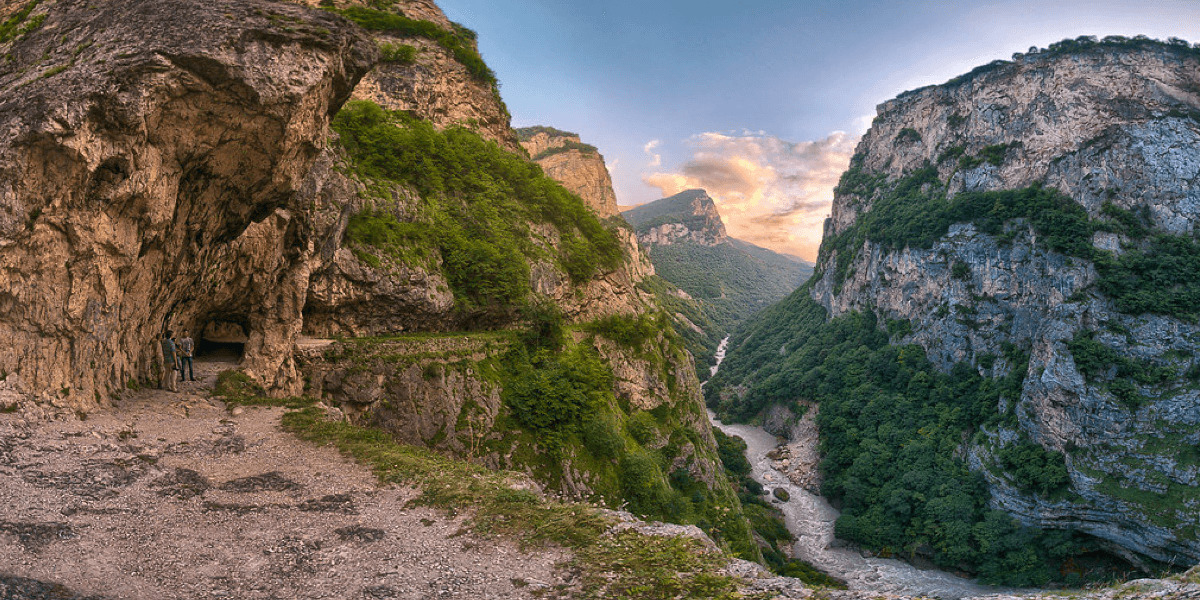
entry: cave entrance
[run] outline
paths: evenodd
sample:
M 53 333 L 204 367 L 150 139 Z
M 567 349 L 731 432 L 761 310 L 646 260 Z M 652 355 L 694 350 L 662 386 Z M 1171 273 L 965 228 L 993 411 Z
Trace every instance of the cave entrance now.
M 248 337 L 245 326 L 241 323 L 221 320 L 213 320 L 206 323 L 195 338 L 195 349 L 194 356 L 196 361 L 215 362 L 239 363 L 243 357 Z

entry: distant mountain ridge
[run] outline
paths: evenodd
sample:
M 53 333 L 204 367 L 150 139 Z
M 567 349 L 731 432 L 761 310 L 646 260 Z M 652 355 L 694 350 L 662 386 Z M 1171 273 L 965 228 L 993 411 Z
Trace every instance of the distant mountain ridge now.
M 746 318 L 783 298 L 803 283 L 813 272 L 812 264 L 729 236 L 716 204 L 704 190 L 694 189 L 626 210 L 622 214 L 634 229 L 640 242 L 648 253 L 658 275 L 690 296 L 696 302 L 675 302 L 676 318 L 699 326 L 679 328 L 692 330 L 693 352 L 700 362 L 711 363 L 717 344 Z
M 622 213 L 638 234 L 639 240 L 646 245 L 658 244 L 667 245 L 681 239 L 688 239 L 707 246 L 717 245 L 729 239 L 726 228 L 714 202 L 703 189 L 684 190 L 678 194 L 639 206 Z

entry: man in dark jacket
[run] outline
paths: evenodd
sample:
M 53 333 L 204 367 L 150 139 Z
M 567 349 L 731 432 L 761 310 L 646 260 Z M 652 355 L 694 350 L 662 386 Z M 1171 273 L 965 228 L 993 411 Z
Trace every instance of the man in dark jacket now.
M 178 361 L 176 345 L 173 339 L 171 330 L 167 330 L 163 338 L 160 342 L 163 356 L 163 376 L 162 387 L 168 391 L 177 392 Z

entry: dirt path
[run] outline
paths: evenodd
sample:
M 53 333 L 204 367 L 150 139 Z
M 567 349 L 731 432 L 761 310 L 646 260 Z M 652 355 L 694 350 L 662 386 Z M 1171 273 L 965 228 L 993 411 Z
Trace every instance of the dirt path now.
M 546 597 L 547 587 L 561 583 L 554 564 L 565 557 L 555 552 L 522 553 L 512 543 L 464 534 L 462 521 L 430 509 L 409 507 L 412 489 L 379 486 L 370 472 L 331 450 L 302 442 L 278 428 L 280 409 L 249 408 L 234 417 L 208 396 L 217 372 L 230 364 L 197 364 L 200 383 L 182 383 L 178 395 L 151 389 L 131 393 L 114 409 L 79 421 L 27 424 L 15 415 L 0 415 L 0 598 L 209 599 L 341 598 L 388 599 L 465 598 L 477 599 Z

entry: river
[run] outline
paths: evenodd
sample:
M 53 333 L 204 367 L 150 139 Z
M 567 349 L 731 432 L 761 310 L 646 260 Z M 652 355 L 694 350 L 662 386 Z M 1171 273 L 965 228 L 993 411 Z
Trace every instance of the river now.
M 753 468 L 753 477 L 769 491 L 782 486 L 790 495 L 789 502 L 775 504 L 783 511 L 786 526 L 797 540 L 793 547 L 795 557 L 808 562 L 824 572 L 846 581 L 850 590 L 910 595 L 923 595 L 952 599 L 1000 593 L 1008 590 L 985 586 L 943 571 L 919 569 L 903 561 L 863 556 L 859 551 L 835 543 L 834 524 L 839 514 L 825 499 L 791 483 L 783 473 L 775 469 L 766 454 L 778 445 L 778 440 L 760 427 L 740 424 L 723 424 L 709 411 L 712 424 L 727 434 L 741 437 L 747 444 L 747 457 Z M 710 369 L 714 376 L 724 358 L 729 337 L 721 342 L 716 355 L 716 365 Z

